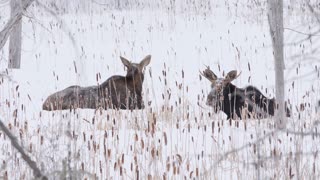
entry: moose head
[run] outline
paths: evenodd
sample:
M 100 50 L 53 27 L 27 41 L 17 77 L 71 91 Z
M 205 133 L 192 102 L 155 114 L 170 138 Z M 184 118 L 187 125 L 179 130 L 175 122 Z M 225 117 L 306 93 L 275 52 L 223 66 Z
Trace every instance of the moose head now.
M 126 77 L 135 77 L 140 79 L 143 80 L 144 71 L 146 66 L 150 63 L 151 59 L 151 55 L 147 55 L 140 63 L 133 63 L 128 60 L 125 58 L 121 56 L 120 57 L 121 60 L 124 65 L 127 69 L 127 72 Z
M 222 103 L 224 100 L 224 98 L 226 98 L 224 90 L 226 90 L 226 87 L 229 87 L 230 83 L 237 78 L 240 74 L 238 76 L 236 70 L 233 70 L 228 73 L 227 74 L 224 78 L 218 78 L 216 74 L 215 75 L 209 67 L 206 68 L 201 74 L 211 82 L 211 90 L 207 97 L 207 100 L 206 105 L 214 107 L 215 112 L 218 112 L 216 111 L 221 110 Z

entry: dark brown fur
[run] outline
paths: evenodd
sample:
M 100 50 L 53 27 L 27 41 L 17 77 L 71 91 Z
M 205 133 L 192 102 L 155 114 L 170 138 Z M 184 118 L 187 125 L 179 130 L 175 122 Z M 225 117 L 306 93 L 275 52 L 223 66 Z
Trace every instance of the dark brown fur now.
M 212 106 L 215 112 L 218 112 L 218 110 L 222 110 L 227 116 L 227 119 L 241 119 L 246 117 L 253 118 L 264 118 L 268 116 L 274 116 L 276 106 L 274 98 L 269 99 L 261 93 L 258 89 L 253 86 L 248 86 L 244 88 L 239 88 L 232 84 L 231 82 L 239 76 L 235 70 L 228 73 L 225 78 L 219 78 L 208 68 L 201 73 L 205 77 L 211 82 L 211 91 L 207 97 L 207 105 Z M 290 118 L 290 111 L 286 106 L 286 116 Z
M 96 86 L 85 87 L 75 86 L 71 86 L 65 89 L 55 93 L 51 95 L 47 98 L 43 104 L 43 110 L 60 110 L 77 108 L 81 108 L 96 109 L 100 107 L 104 109 L 143 109 L 144 107 L 142 97 L 142 87 L 144 76 L 143 69 L 150 63 L 151 57 L 149 54 L 139 64 L 135 63 L 130 63 L 126 58 L 120 57 L 123 63 L 127 68 L 127 76 L 113 76 L 108 79 L 100 85 Z

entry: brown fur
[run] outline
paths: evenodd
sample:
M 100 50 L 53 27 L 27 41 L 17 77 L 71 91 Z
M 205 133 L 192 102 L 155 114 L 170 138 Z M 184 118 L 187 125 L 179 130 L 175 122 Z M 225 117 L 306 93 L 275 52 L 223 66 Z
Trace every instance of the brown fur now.
M 142 86 L 144 78 L 143 70 L 150 62 L 152 56 L 148 55 L 139 63 L 131 63 L 126 58 L 120 57 L 122 62 L 127 68 L 127 76 L 120 76 L 116 75 L 111 77 L 101 84 L 102 85 L 88 87 L 72 86 L 60 91 L 53 94 L 48 97 L 43 104 L 43 110 L 61 110 L 66 109 L 81 108 L 96 109 L 100 107 L 104 109 L 143 109 L 144 107 L 142 97 Z
M 260 90 L 253 86 L 248 86 L 244 88 L 239 88 L 232 84 L 231 82 L 239 76 L 240 74 L 237 75 L 237 70 L 230 71 L 225 78 L 218 78 L 208 67 L 204 71 L 200 73 L 211 82 L 211 91 L 207 97 L 207 105 L 213 107 L 215 112 L 218 112 L 218 110 L 222 110 L 227 116 L 227 119 L 238 119 L 236 118 L 244 119 L 249 117 L 252 118 L 264 118 L 269 115 L 274 117 L 274 112 L 276 107 L 274 98 L 269 99 L 260 92 Z M 286 106 L 286 112 L 287 117 L 290 117 L 290 110 Z

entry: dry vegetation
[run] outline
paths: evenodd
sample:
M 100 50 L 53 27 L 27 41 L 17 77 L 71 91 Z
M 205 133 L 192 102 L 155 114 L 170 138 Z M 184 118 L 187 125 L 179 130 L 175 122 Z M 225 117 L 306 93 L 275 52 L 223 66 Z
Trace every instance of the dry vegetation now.
M 287 129 L 282 130 L 276 129 L 272 118 L 259 120 L 254 119 L 227 121 L 222 113 L 215 114 L 205 104 L 209 84 L 197 74 L 190 74 L 188 70 L 163 63 L 159 66 L 147 70 L 145 76 L 144 94 L 146 109 L 137 111 L 91 110 L 57 111 L 53 112 L 41 111 L 40 91 L 29 96 L 28 83 L 15 82 L 13 76 L 0 76 L 0 118 L 16 138 L 25 151 L 49 179 L 144 179 L 234 179 L 317 179 L 320 175 L 320 163 L 318 155 L 320 136 L 318 132 L 320 112 L 316 110 L 315 102 L 319 97 L 319 79 L 315 79 L 311 90 L 300 92 L 305 77 L 301 73 L 304 63 L 301 59 L 293 62 L 289 61 L 290 69 L 294 72 L 286 93 L 293 107 L 293 116 L 288 119 Z M 0 179 L 29 179 L 34 176 L 33 172 L 13 146 L 7 135 L 0 131 Z M 48 40 L 47 46 L 53 48 L 53 54 L 35 51 L 32 55 L 36 60 L 52 57 L 59 59 L 59 54 L 63 50 L 64 36 L 59 34 Z M 249 62 L 256 56 L 246 59 L 241 51 L 242 63 L 239 67 L 246 75 L 242 84 L 250 84 L 258 71 L 251 69 L 255 65 Z M 115 20 L 110 25 L 91 23 L 91 26 L 102 31 L 118 31 L 122 37 L 123 26 L 117 25 L 116 13 L 111 15 Z M 66 21 L 76 27 L 72 30 L 77 38 L 93 29 L 81 24 L 87 20 L 68 20 Z M 60 32 L 62 22 L 50 21 L 46 24 L 31 18 L 32 23 L 40 25 L 45 31 Z M 196 11 L 182 17 L 190 18 L 192 13 L 211 12 L 214 5 L 196 5 L 190 1 L 187 9 Z M 99 49 L 92 55 L 86 43 L 81 42 L 80 56 L 86 60 L 95 56 L 97 60 L 103 51 Z M 54 86 L 63 86 L 71 82 L 70 77 L 58 78 L 58 72 L 54 72 L 54 77 L 50 76 Z M 290 46 L 289 51 L 301 53 L 302 49 L 313 45 L 308 42 Z M 270 85 L 259 88 L 269 96 L 275 93 Z M 168 35 L 173 29 L 169 23 L 163 26 L 159 19 L 158 29 L 162 30 L 168 28 Z M 199 87 L 194 87 L 186 77 L 196 76 Z M 46 89 L 48 85 L 35 82 L 31 85 L 41 89 Z M 168 48 L 166 53 L 170 55 L 160 57 L 176 59 L 172 52 Z M 208 57 L 207 52 L 198 50 L 200 55 Z M 116 49 L 112 56 L 118 55 L 121 51 Z M 37 43 L 39 37 L 35 35 L 34 39 L 28 37 Z M 231 55 L 240 56 L 239 49 Z M 139 47 L 130 47 L 127 52 L 133 49 L 144 49 Z M 272 75 L 266 77 L 265 81 L 270 81 Z M 313 71 L 319 74 L 319 66 Z M 182 12 L 186 7 L 180 6 Z M 116 38 L 116 46 L 120 47 Z M 96 67 L 102 65 L 95 62 Z M 254 6 L 261 8 L 262 4 Z M 214 68 L 220 70 L 220 65 Z M 156 63 L 155 59 L 150 63 Z M 84 65 L 88 69 L 92 67 Z M 312 62 L 318 63 L 317 59 Z
M 1 94 L 6 96 L 6 103 L 1 105 L 1 114 L 7 125 L 24 149 L 37 164 L 47 177 L 57 179 L 66 178 L 104 179 L 115 178 L 145 179 L 198 178 L 259 178 L 266 177 L 279 179 L 286 178 L 315 178 L 319 176 L 319 161 L 318 156 L 319 142 L 318 125 L 320 121 L 312 105 L 306 100 L 305 105 L 299 109 L 289 121 L 288 130 L 276 130 L 272 119 L 232 121 L 222 120 L 226 117 L 221 114 L 213 114 L 209 109 L 188 103 L 188 89 L 186 85 L 177 82 L 177 87 L 166 87 L 166 73 L 163 69 L 163 98 L 165 102 L 156 109 L 151 106 L 147 105 L 145 110 L 134 111 L 96 110 L 55 111 L 51 112 L 42 111 L 33 117 L 27 117 L 25 104 L 19 100 L 20 94 L 19 88 L 4 78 L 1 84 Z M 31 177 L 32 171 L 21 158 L 20 154 L 11 146 L 8 137 L 1 132 L 1 176 L 6 179 L 10 177 L 25 179 Z M 175 97 L 171 96 L 168 89 L 179 88 Z M 145 88 L 145 97 L 151 99 L 149 93 L 151 89 Z M 204 104 L 204 99 L 199 97 L 199 104 Z

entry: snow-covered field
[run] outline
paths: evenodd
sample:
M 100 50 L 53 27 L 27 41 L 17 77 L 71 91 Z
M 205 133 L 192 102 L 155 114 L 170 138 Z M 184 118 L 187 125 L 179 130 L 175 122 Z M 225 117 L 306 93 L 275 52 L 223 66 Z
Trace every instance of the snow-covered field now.
M 293 117 L 288 119 L 287 130 L 281 131 L 274 129 L 274 119 L 231 121 L 226 121 L 224 113 L 214 114 L 205 104 L 206 97 L 211 87 L 209 81 L 199 78 L 199 71 L 209 65 L 220 77 L 224 72 L 235 69 L 242 72 L 240 77 L 233 82 L 240 88 L 250 84 L 256 86 L 269 97 L 274 97 L 274 70 L 271 40 L 266 16 L 259 14 L 244 15 L 229 9 L 225 6 L 213 6 L 209 13 L 183 12 L 172 12 L 161 9 L 129 10 L 102 10 L 86 14 L 69 14 L 59 15 L 57 19 L 35 8 L 27 14 L 29 18 L 23 18 L 23 45 L 21 70 L 9 70 L 11 80 L 3 77 L 0 82 L 0 117 L 18 139 L 25 149 L 49 178 L 58 179 L 71 175 L 79 179 L 147 179 L 199 179 L 317 179 L 320 175 L 320 165 L 318 155 L 320 145 L 317 127 L 320 119 L 315 104 L 320 99 L 319 60 L 307 61 L 308 53 L 317 47 L 320 42 L 316 36 L 312 41 L 286 47 L 286 100 L 289 100 L 293 108 Z M 137 62 L 150 53 L 152 60 L 145 73 L 144 94 L 146 109 L 137 111 L 93 110 L 60 111 L 50 112 L 40 110 L 46 97 L 54 92 L 75 84 L 83 86 L 95 85 L 104 81 L 113 74 L 125 75 L 125 70 L 120 60 L 120 55 Z M 0 177 L 12 179 L 30 179 L 34 175 L 11 145 L 9 140 L 0 131 Z M 316 23 L 310 28 L 304 25 L 299 15 L 286 13 L 285 27 L 312 32 Z M 287 43 L 304 39 L 305 35 L 286 30 L 285 39 Z M 1 70 L 5 70 L 8 55 L 7 46 L 1 52 L 0 60 Z M 0 28 L 6 23 L 7 6 L 2 6 L 0 12 Z M 299 111 L 301 103 L 306 103 L 304 111 Z M 314 56 L 320 53 L 314 51 Z

